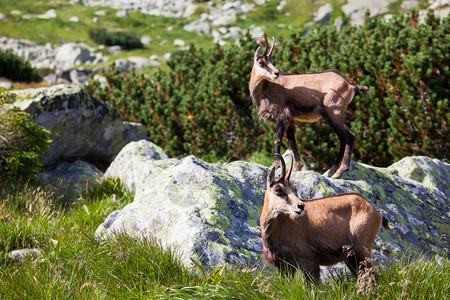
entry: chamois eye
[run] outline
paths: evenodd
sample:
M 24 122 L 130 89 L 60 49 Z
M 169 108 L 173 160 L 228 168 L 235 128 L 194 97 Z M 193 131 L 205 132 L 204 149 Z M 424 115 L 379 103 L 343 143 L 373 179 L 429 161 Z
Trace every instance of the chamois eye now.
M 265 66 L 264 62 L 260 61 L 259 64 L 260 67 L 264 67 Z
M 275 190 L 275 194 L 276 192 L 277 196 L 285 196 L 285 194 L 282 188 L 280 187 L 276 187 Z

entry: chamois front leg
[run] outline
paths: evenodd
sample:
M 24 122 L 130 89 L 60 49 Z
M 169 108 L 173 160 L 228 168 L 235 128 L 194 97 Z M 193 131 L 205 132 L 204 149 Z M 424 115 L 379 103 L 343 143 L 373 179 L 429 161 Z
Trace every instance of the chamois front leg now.
M 299 153 L 297 149 L 297 147 L 295 137 L 295 125 L 290 125 L 287 130 L 286 133 L 287 137 L 290 147 L 293 152 L 295 160 L 295 166 L 294 171 L 300 171 L 302 168 L 302 164 Z
M 275 153 L 277 153 L 281 155 L 280 152 L 281 145 L 283 137 L 286 131 L 286 125 L 283 121 L 279 120 L 278 120 L 276 124 L 276 128 L 275 145 Z M 281 164 L 280 158 L 277 156 L 275 156 L 275 158 L 274 162 L 271 167 L 276 168 L 280 166 Z

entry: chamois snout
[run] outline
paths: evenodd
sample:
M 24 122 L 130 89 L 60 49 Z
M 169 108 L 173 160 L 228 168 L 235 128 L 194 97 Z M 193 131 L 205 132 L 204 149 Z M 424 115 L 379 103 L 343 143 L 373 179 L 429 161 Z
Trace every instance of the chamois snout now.
M 277 69 L 273 74 L 272 80 L 273 79 L 274 80 L 278 79 L 278 78 L 280 74 L 280 73 Z
M 302 202 L 301 204 L 297 204 L 298 211 L 297 209 L 297 211 L 298 215 L 302 214 L 300 213 L 304 211 L 305 204 Z

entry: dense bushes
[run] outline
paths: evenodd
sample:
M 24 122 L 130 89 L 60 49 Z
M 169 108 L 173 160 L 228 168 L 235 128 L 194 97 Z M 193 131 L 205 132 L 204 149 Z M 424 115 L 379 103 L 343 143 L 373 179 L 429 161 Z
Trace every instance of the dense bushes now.
M 170 155 L 179 155 L 190 153 L 201 156 L 208 155 L 230 159 L 237 159 L 260 148 L 261 139 L 255 140 L 255 136 L 259 137 L 264 131 L 264 125 L 259 124 L 258 118 L 248 97 L 248 77 L 252 62 L 250 39 L 244 41 L 248 48 L 236 47 L 225 49 L 218 46 L 207 50 L 198 49 L 191 47 L 189 51 L 176 54 L 168 64 L 171 69 L 167 72 L 157 72 L 150 78 L 134 72 L 123 74 L 113 68 L 108 72 L 104 72 L 109 85 L 104 89 L 99 89 L 99 82 L 92 82 L 88 89 L 96 97 L 112 104 L 130 120 L 142 122 L 148 129 L 152 140 L 163 147 Z
M 448 17 L 441 21 L 430 14 L 422 25 L 418 23 L 416 13 L 407 16 L 395 17 L 388 21 L 377 18 L 368 18 L 363 26 L 348 26 L 338 33 L 333 26 L 319 26 L 307 35 L 300 32 L 287 41 L 278 41 L 274 56 L 275 65 L 282 71 L 304 73 L 334 68 L 339 69 L 353 83 L 366 85 L 371 88 L 365 96 L 357 95 L 348 109 L 347 118 L 357 137 L 353 158 L 368 163 L 385 166 L 406 155 L 425 155 L 448 160 L 449 143 L 447 122 L 450 118 L 448 84 L 450 75 L 449 64 L 450 26 Z M 257 151 L 273 154 L 274 125 L 260 122 L 248 93 L 248 84 L 256 42 L 247 36 L 240 40 L 241 45 L 224 48 L 220 47 L 204 50 L 194 48 L 175 56 L 169 63 L 170 70 L 156 72 L 151 78 L 135 73 L 122 74 L 113 69 L 104 72 L 108 83 L 107 88 L 101 89 L 99 82 L 92 81 L 88 88 L 95 96 L 114 105 L 131 120 L 143 122 L 149 130 L 151 139 L 161 146 L 171 155 L 179 155 L 188 153 L 238 159 Z M 300 151 L 307 161 L 315 163 L 318 168 L 324 168 L 333 161 L 337 151 L 336 147 L 337 139 L 329 126 L 321 122 L 312 124 L 304 124 L 297 133 Z
M 134 34 L 130 32 L 109 32 L 105 29 L 101 28 L 99 29 L 93 29 L 89 30 L 89 37 L 97 43 L 109 46 L 115 45 L 119 45 L 124 49 L 131 49 L 142 48 L 143 46 L 139 38 Z
M 28 113 L 5 109 L 5 104 L 12 101 L 5 90 L 0 89 L 0 179 L 13 176 L 26 176 L 39 170 L 42 166 L 40 158 L 49 147 L 50 142 L 49 137 L 50 132 L 30 121 Z
M 28 61 L 23 62 L 22 58 L 16 55 L 10 51 L 4 51 L 0 50 L 0 77 L 4 77 L 14 81 L 31 82 L 39 82 L 42 80 L 42 76 L 38 73 L 36 69 L 32 67 Z

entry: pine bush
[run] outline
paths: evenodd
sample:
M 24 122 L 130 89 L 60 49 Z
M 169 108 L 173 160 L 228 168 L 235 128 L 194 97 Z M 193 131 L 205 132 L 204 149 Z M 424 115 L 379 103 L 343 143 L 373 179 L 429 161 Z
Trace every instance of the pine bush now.
M 89 30 L 89 36 L 94 42 L 108 46 L 116 45 L 120 46 L 124 49 L 130 50 L 133 49 L 143 48 L 143 45 L 138 37 L 134 33 L 130 32 L 109 32 L 103 28 L 99 28 Z
M 39 171 L 42 168 L 41 157 L 49 147 L 51 141 L 49 138 L 50 132 L 44 128 L 30 121 L 27 113 L 18 111 L 11 109 L 6 109 L 7 103 L 11 102 L 12 98 L 5 90 L 0 88 L 0 179 L 10 177 L 26 177 L 35 172 Z
M 368 94 L 356 96 L 347 111 L 347 120 L 357 137 L 353 159 L 381 166 L 386 166 L 407 155 L 423 155 L 448 160 L 449 141 L 448 137 L 449 101 L 450 21 L 448 17 L 440 20 L 430 12 L 423 23 L 419 23 L 417 12 L 407 15 L 395 17 L 387 21 L 378 17 L 367 17 L 364 26 L 348 26 L 339 32 L 332 26 L 317 26 L 307 34 L 299 31 L 286 41 L 278 39 L 276 48 L 273 55 L 275 64 L 280 71 L 300 73 L 318 72 L 327 69 L 339 69 L 352 83 L 369 87 Z M 98 81 L 90 81 L 88 89 L 94 96 L 113 105 L 130 120 L 141 122 L 148 128 L 150 139 L 162 146 L 169 155 L 176 156 L 190 154 L 228 160 L 240 159 L 254 152 L 273 154 L 275 129 L 274 125 L 260 121 L 248 92 L 248 85 L 257 43 L 248 34 L 240 40 L 240 46 L 222 47 L 218 45 L 209 49 L 198 49 L 192 46 L 189 51 L 176 54 L 168 63 L 169 71 L 160 70 L 149 76 L 132 71 L 126 75 L 113 68 L 102 71 L 108 83 L 102 90 Z M 333 162 L 338 150 L 338 139 L 330 127 L 324 122 L 306 123 L 296 130 L 300 153 L 318 170 L 324 169 Z
M 31 67 L 29 61 L 23 61 L 23 59 L 10 51 L 6 51 L 0 50 L 0 77 L 4 77 L 14 81 L 29 82 L 38 82 L 42 81 L 42 77 L 35 68 Z

